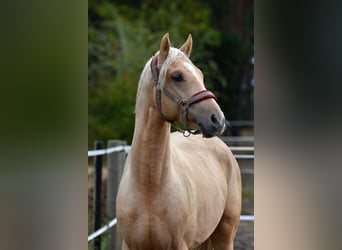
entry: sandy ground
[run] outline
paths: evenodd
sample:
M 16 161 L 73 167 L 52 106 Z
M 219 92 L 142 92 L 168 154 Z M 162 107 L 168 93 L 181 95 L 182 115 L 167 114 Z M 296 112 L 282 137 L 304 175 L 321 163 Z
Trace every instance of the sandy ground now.
M 241 221 L 239 227 L 235 240 L 235 245 L 234 249 L 237 250 L 253 250 L 254 248 L 254 222 L 245 221 Z
M 254 221 L 240 221 L 238 231 L 235 240 L 235 250 L 254 250 Z M 242 174 L 243 199 L 242 202 L 242 214 L 247 215 L 254 215 L 254 175 L 250 174 Z M 252 169 L 250 163 L 247 169 Z

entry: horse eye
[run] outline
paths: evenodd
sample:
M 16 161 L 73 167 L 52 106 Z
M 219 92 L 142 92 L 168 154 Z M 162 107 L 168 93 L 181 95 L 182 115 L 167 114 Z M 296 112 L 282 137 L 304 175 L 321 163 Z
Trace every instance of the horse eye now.
M 183 81 L 183 78 L 181 74 L 180 73 L 176 73 L 171 76 L 171 77 L 174 81 L 178 82 Z

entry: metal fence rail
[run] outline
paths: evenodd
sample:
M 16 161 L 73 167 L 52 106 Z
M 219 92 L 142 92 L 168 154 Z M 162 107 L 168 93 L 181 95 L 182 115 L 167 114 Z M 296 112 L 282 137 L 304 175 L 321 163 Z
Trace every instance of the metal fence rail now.
M 117 220 L 115 217 L 114 219 L 90 235 L 88 237 L 88 242 L 90 242 L 91 241 L 105 232 L 110 228 L 116 225 L 117 224 Z M 254 215 L 241 215 L 240 217 L 240 221 L 254 221 Z
M 100 149 L 92 150 L 88 151 L 88 157 L 95 157 L 93 162 L 98 162 L 97 157 L 101 157 L 104 155 L 110 155 L 114 153 L 119 153 L 127 155 L 131 148 L 131 146 L 125 145 L 121 145 L 113 147 L 109 147 L 105 149 Z M 234 154 L 235 159 L 254 159 L 254 147 L 250 146 L 228 146 L 234 152 L 239 152 L 239 154 Z M 117 218 L 112 218 L 110 222 L 100 228 L 95 228 L 93 233 L 88 236 L 88 242 L 92 241 L 108 230 L 113 227 L 117 224 Z M 241 138 L 233 137 L 222 138 L 222 140 L 226 142 L 245 142 L 249 143 L 254 142 L 254 137 L 245 137 Z M 241 215 L 240 218 L 241 221 L 254 221 L 254 215 Z M 254 174 L 254 169 L 243 169 L 240 173 L 247 174 Z M 115 170 L 117 175 L 121 177 L 122 169 Z M 117 168 L 123 168 L 122 157 L 121 158 L 121 166 L 114 166 Z M 240 154 L 243 152 L 247 152 L 250 154 Z M 94 197 L 94 200 L 99 198 L 101 197 Z M 102 185 L 98 183 L 94 185 Z M 96 213 L 100 213 L 100 211 L 96 211 Z M 101 196 L 101 193 L 96 195 Z M 121 144 L 125 144 L 123 141 Z M 114 184 L 118 186 L 118 183 Z M 101 172 L 102 165 L 100 169 Z M 114 178 L 119 179 L 119 177 Z M 97 202 L 95 200 L 94 204 Z M 98 224 L 97 222 L 93 224 Z

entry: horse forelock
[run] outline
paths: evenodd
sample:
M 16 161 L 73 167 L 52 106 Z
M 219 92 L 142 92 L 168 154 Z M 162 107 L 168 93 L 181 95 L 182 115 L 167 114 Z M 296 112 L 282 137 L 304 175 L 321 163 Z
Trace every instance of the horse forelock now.
M 162 88 L 165 82 L 166 78 L 166 74 L 168 69 L 171 64 L 175 62 L 178 58 L 185 57 L 187 56 L 183 53 L 183 52 L 176 48 L 171 47 L 168 55 L 166 59 L 162 65 L 160 69 L 160 73 L 159 77 L 160 85 L 159 87 Z
M 151 86 L 156 83 L 154 82 L 152 74 L 150 65 L 152 61 L 153 57 L 153 55 L 146 63 L 142 72 L 140 78 L 137 91 L 135 114 L 139 105 L 138 104 L 138 100 L 144 90 L 150 89 Z M 186 57 L 186 56 L 183 52 L 176 48 L 171 47 L 169 51 L 169 53 L 166 59 L 162 65 L 158 64 L 157 66 L 160 68 L 159 79 L 159 87 L 162 88 L 164 84 L 166 77 L 167 70 L 172 63 L 177 59 L 182 57 Z M 158 52 L 154 55 L 157 56 L 159 52 Z

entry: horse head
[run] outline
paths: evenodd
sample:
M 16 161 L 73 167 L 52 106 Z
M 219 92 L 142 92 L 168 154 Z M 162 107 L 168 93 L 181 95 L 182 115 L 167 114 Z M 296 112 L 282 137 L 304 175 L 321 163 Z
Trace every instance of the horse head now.
M 199 132 L 205 137 L 211 137 L 222 134 L 225 128 L 226 121 L 224 115 L 216 101 L 215 95 L 206 89 L 204 84 L 203 75 L 200 69 L 194 65 L 189 58 L 192 50 L 192 38 L 190 34 L 185 43 L 179 49 L 171 47 L 168 33 L 163 36 L 160 45 L 160 51 L 155 54 L 151 61 L 151 71 L 155 84 L 154 90 L 155 92 L 154 102 L 159 112 L 163 119 L 172 123 L 178 122 L 183 124 L 183 129 L 179 129 L 186 135 L 190 135 L 190 133 Z

